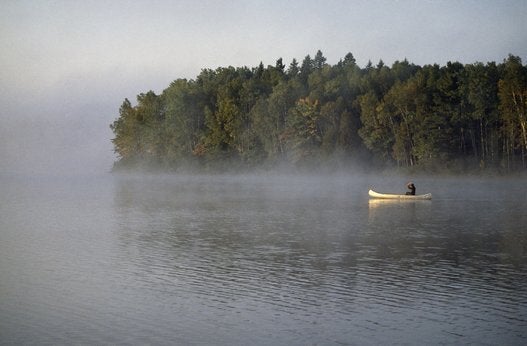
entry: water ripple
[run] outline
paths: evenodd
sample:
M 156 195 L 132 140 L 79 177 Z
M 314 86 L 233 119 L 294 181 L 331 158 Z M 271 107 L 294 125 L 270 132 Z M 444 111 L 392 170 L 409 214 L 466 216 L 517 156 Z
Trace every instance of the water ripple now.
M 167 177 L 145 182 L 131 177 L 112 184 L 85 186 L 81 189 L 32 189 L 31 185 L 17 186 L 6 192 L 14 203 L 3 201 L 0 238 L 0 335 L 11 344 L 216 344 L 220 345 L 267 344 L 305 345 L 310 344 L 523 344 L 527 339 L 527 278 L 524 229 L 508 219 L 523 220 L 513 205 L 522 205 L 523 201 L 491 200 L 476 196 L 473 207 L 443 190 L 444 197 L 428 203 L 372 204 L 360 197 L 363 184 L 337 180 L 322 186 L 308 181 L 277 178 L 272 186 L 258 179 L 241 179 L 188 177 L 180 181 Z

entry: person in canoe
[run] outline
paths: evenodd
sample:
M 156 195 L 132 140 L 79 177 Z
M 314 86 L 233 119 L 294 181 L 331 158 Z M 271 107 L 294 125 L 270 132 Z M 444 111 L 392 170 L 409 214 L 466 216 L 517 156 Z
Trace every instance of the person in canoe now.
M 416 193 L 416 189 L 415 185 L 411 182 L 410 181 L 407 185 L 407 188 L 411 191 L 407 191 L 406 194 L 407 195 L 415 195 Z

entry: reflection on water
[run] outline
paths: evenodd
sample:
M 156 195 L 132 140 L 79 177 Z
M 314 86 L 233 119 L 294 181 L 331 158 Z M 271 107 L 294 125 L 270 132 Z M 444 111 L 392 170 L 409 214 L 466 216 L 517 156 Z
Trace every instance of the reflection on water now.
M 130 176 L 69 184 L 38 184 L 22 189 L 3 187 L 10 198 L 0 203 L 2 215 L 0 241 L 0 336 L 9 343 L 60 343 L 239 344 L 466 344 L 523 344 L 527 339 L 527 230 L 525 183 L 515 198 L 502 193 L 495 181 L 473 181 L 423 180 L 418 183 L 434 193 L 433 201 L 369 201 L 367 191 L 372 177 L 210 176 Z M 398 183 L 383 179 L 387 186 Z

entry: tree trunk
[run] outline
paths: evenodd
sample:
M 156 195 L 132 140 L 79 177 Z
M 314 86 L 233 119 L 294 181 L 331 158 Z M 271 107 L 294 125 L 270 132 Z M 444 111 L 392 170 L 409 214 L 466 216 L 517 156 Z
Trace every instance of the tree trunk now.
M 484 139 L 483 122 L 483 116 L 481 116 L 480 119 L 480 138 L 481 154 L 480 152 L 482 162 L 485 162 L 486 157 L 485 152 L 485 143 Z

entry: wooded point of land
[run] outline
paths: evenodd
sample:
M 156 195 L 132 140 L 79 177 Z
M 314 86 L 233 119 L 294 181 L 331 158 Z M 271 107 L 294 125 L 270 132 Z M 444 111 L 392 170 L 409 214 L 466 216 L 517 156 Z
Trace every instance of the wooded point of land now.
M 390 68 L 381 61 L 375 66 L 370 62 L 363 68 L 358 66 L 351 52 L 334 65 L 329 65 L 320 50 L 312 59 L 308 54 L 300 64 L 295 58 L 287 67 L 279 58 L 274 66 L 240 67 L 220 67 L 215 70 L 203 69 L 196 79 L 176 79 L 159 96 L 151 91 L 137 95 L 137 105 L 125 99 L 119 110 L 119 117 L 110 126 L 116 136 L 112 141 L 118 157 L 115 167 L 149 166 L 174 170 L 185 167 L 204 168 L 225 167 L 270 167 L 284 163 L 295 167 L 353 162 L 378 167 L 410 167 L 416 169 L 450 171 L 477 170 L 493 170 L 505 173 L 527 170 L 527 68 L 517 56 L 510 55 L 500 63 L 495 62 L 466 64 L 451 61 L 444 66 L 434 65 L 417 66 L 405 60 L 394 62 Z

